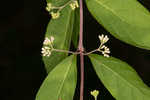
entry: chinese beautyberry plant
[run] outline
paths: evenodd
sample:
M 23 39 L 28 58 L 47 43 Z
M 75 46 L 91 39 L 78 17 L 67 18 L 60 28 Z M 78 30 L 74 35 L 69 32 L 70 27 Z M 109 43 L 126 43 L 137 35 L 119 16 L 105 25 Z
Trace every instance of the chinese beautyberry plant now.
M 150 89 L 141 79 L 136 72 L 131 66 L 124 62 L 116 58 L 110 56 L 110 50 L 106 44 L 109 39 L 107 35 L 101 34 L 98 37 L 100 42 L 99 47 L 89 52 L 86 52 L 83 45 L 83 0 L 47 0 L 47 5 L 46 10 L 48 11 L 52 18 L 48 24 L 44 42 L 41 51 L 45 65 L 46 70 L 48 74 L 41 86 L 36 96 L 36 100 L 73 100 L 74 95 L 77 83 L 77 55 L 80 55 L 80 96 L 79 100 L 84 100 L 83 96 L 84 94 L 84 56 L 88 56 L 92 62 L 94 70 L 101 81 L 111 94 L 116 100 L 150 100 Z M 118 39 L 130 45 L 145 49 L 150 50 L 150 12 L 145 8 L 136 0 L 85 0 L 87 7 L 95 19 L 111 34 Z M 93 99 L 97 100 L 99 93 L 98 89 L 90 92 L 93 97 Z M 70 51 L 69 49 L 71 44 L 71 40 L 77 49 L 76 51 Z M 92 54 L 99 51 L 102 55 Z

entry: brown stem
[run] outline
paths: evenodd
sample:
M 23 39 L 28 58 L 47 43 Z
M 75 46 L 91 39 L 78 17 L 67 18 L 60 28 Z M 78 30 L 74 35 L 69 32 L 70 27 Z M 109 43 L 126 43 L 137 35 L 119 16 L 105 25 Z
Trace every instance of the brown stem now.
M 81 76 L 80 83 L 80 100 L 83 100 L 84 92 L 84 56 L 82 52 L 80 55 L 80 65 L 81 71 L 81 75 L 80 78 Z
M 79 42 L 78 49 L 80 53 L 80 65 L 81 71 L 80 69 L 81 73 L 80 71 L 81 75 L 80 78 L 81 76 L 80 83 L 80 100 L 83 100 L 84 90 L 84 58 L 83 51 L 84 53 L 83 40 L 83 2 L 84 1 L 80 0 L 80 31 Z

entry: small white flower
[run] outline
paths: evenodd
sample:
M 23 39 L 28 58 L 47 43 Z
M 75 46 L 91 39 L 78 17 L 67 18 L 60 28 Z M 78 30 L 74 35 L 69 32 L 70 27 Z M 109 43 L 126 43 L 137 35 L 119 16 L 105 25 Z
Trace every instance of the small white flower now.
M 53 35 L 52 37 L 51 35 L 50 40 L 53 44 L 54 39 Z
M 102 40 L 103 42 L 104 35 L 103 34 L 98 36 L 101 42 Z
M 106 43 L 109 39 L 107 35 L 104 36 L 103 34 L 101 35 L 99 35 L 99 37 L 101 44 L 102 44 Z
M 76 10 L 74 9 L 76 8 L 74 3 L 71 3 L 70 6 L 72 10 Z
M 76 6 L 77 9 L 79 6 L 78 1 L 74 1 L 74 2 Z
M 52 37 L 51 35 L 50 40 L 47 36 L 45 39 L 43 43 L 45 45 L 51 45 L 53 43 L 54 39 L 53 35 Z
M 104 51 L 106 53 L 110 53 L 110 52 L 109 48 L 105 46 Z
M 102 49 L 103 49 L 107 46 L 103 45 L 99 48 Z
M 107 36 L 107 34 L 103 39 L 103 43 L 106 43 L 109 39 Z
M 60 12 L 55 12 L 57 13 L 51 12 L 52 19 L 56 19 L 59 18 L 60 14 Z
M 43 47 L 41 52 L 43 56 L 47 56 L 48 58 L 51 54 L 51 48 L 47 47 Z
M 78 1 L 72 1 L 74 2 L 70 3 L 70 6 L 72 10 L 74 10 L 79 7 Z
M 108 54 L 111 52 L 109 51 L 103 51 Z
M 52 4 L 51 3 L 47 3 L 47 5 L 46 10 L 49 11 L 52 9 Z
M 104 57 L 111 57 L 107 54 L 104 54 Z
M 51 40 L 47 37 L 46 37 L 43 43 L 44 45 L 48 45 L 51 44 Z

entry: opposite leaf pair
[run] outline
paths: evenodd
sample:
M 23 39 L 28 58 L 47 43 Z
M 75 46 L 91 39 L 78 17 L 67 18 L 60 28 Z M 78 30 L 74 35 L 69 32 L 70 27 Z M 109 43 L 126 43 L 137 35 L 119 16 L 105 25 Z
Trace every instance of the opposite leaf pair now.
M 139 77 L 134 69 L 127 64 L 117 59 L 112 57 L 108 58 L 98 55 L 94 54 L 90 54 L 89 56 L 93 65 L 94 68 L 99 78 L 112 95 L 112 96 L 118 100 L 149 100 L 150 96 L 150 88 L 146 86 L 143 82 Z M 73 100 L 74 93 L 76 88 L 77 80 L 77 72 L 76 57 L 77 56 L 74 55 L 70 56 L 65 59 L 60 63 L 50 72 L 45 80 L 42 85 L 36 97 L 36 100 Z M 94 93 L 90 93 L 95 96 Z

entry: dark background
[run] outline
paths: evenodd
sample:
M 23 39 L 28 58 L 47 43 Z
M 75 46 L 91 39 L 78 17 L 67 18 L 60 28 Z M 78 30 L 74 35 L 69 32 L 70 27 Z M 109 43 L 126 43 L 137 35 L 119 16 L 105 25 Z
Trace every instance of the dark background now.
M 24 1 L 14 0 L 4 1 L 0 3 L 0 100 L 34 100 L 36 94 L 42 82 L 46 76 L 46 74 L 40 53 L 41 48 L 45 33 L 46 27 L 50 19 L 50 17 L 45 10 L 46 2 L 45 0 L 28 0 Z M 120 41 L 116 39 L 112 36 L 101 26 L 94 20 L 90 14 L 84 6 L 84 45 L 87 51 L 93 50 L 93 49 L 97 48 L 98 44 L 98 40 L 97 36 L 100 34 L 107 34 L 110 38 L 108 45 L 111 50 L 111 55 L 124 61 L 131 65 L 135 69 L 146 84 L 150 86 L 150 51 L 148 51 L 131 46 Z M 96 89 L 100 89 L 100 97 L 97 99 L 104 100 L 114 100 L 107 90 L 104 87 L 97 77 L 94 71 L 89 60 L 86 56 L 85 61 L 85 100 L 91 100 L 90 91 Z M 144 6 L 150 10 L 150 0 L 139 0 Z M 77 88 L 75 98 L 74 100 L 79 100 L 79 91 L 78 93 L 79 88 Z

